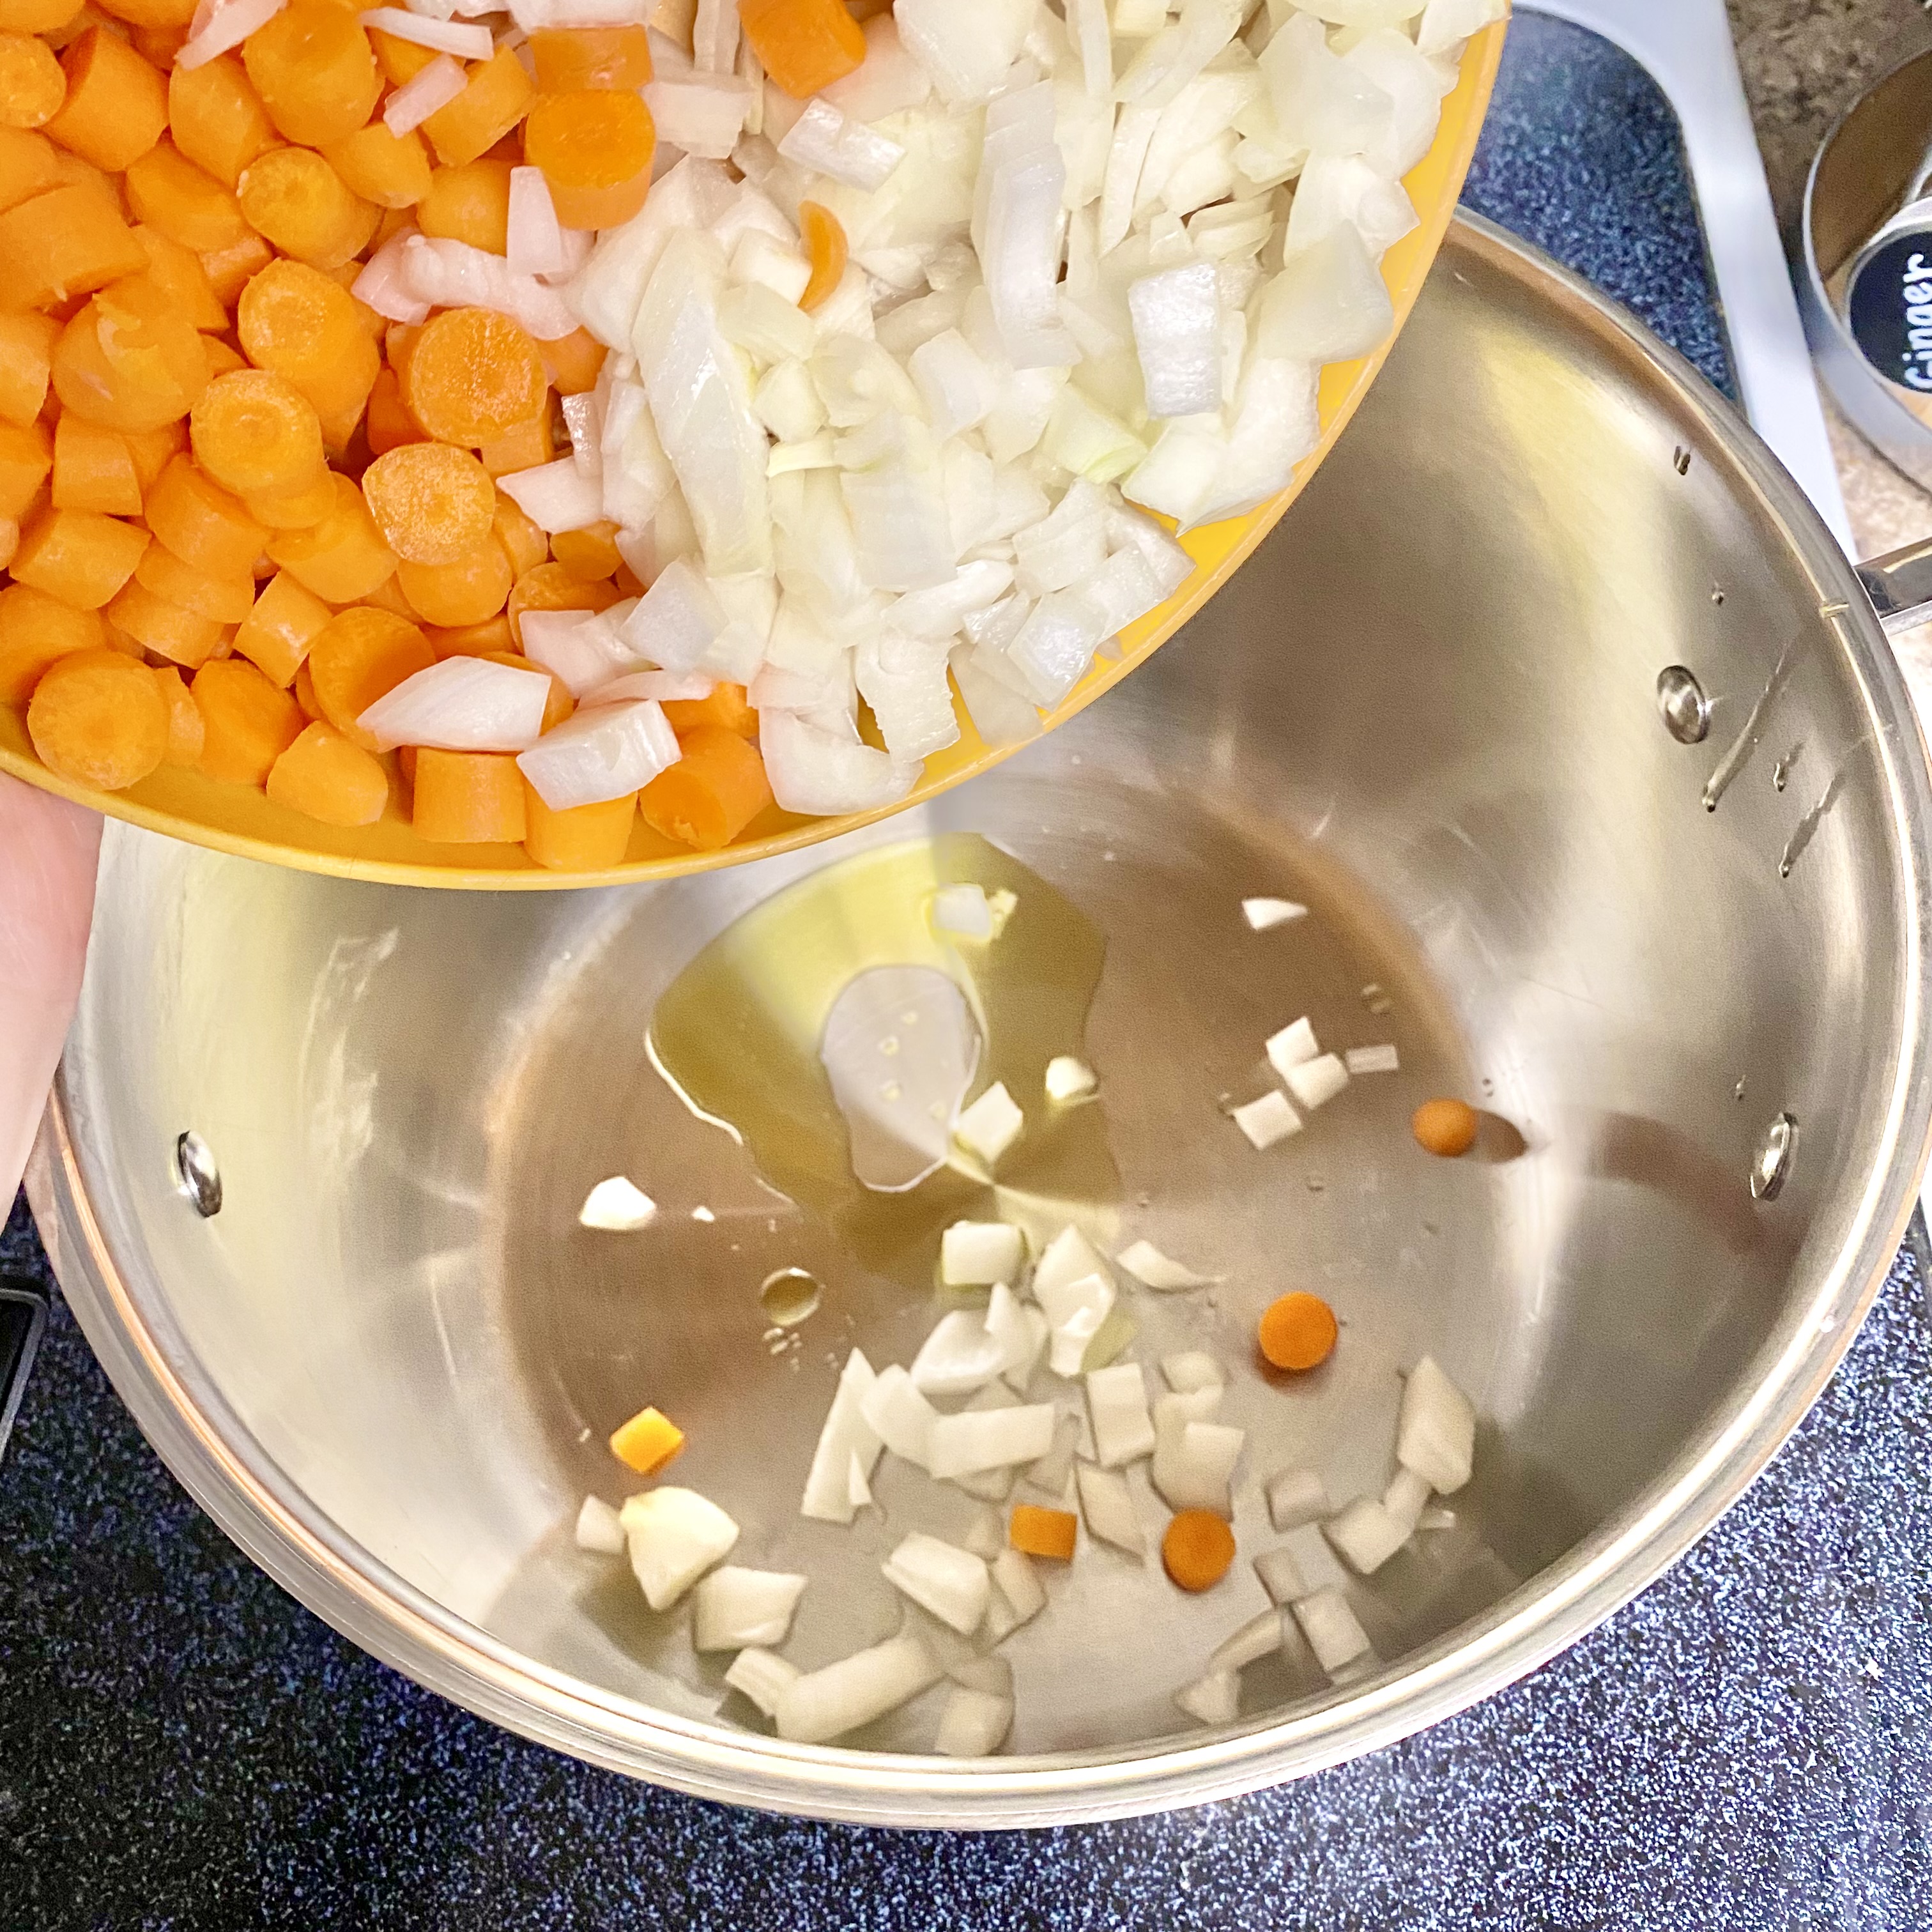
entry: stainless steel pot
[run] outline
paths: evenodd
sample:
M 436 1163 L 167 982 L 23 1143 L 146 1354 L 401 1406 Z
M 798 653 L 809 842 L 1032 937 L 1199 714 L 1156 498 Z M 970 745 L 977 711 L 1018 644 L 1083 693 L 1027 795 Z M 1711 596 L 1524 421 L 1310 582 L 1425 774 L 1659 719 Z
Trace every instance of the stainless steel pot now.
M 33 1185 L 64 1288 L 116 1383 L 171 1468 L 250 1555 L 321 1616 L 423 1683 L 560 1749 L 708 1796 L 837 1818 L 984 1826 L 1063 1822 L 1207 1799 L 1296 1774 L 1409 1732 L 1528 1670 L 1622 1604 L 1688 1545 L 1762 1467 L 1832 1371 L 1896 1246 L 1924 1162 L 1928 766 L 1904 688 L 1857 579 L 1791 482 L 1687 367 L 1588 290 L 1492 229 L 1462 224 L 1368 407 L 1301 504 L 1181 642 L 1054 738 L 921 814 L 761 866 L 628 892 L 524 897 L 423 894 L 303 878 L 124 832 L 110 839 L 89 980 Z M 876 1563 L 906 1527 L 956 1532 L 968 1504 L 917 1479 L 883 1490 L 892 1519 L 845 1531 L 797 1519 L 800 1479 L 844 1347 L 902 1360 L 933 1318 L 920 1240 L 841 1239 L 762 1184 L 747 1150 L 680 1105 L 644 1048 L 653 1005 L 715 936 L 797 881 L 820 908 L 776 973 L 729 984 L 754 1020 L 870 956 L 881 868 L 914 882 L 970 865 L 1026 870 L 1018 922 L 1053 908 L 1064 944 L 1016 955 L 1076 1023 L 1095 928 L 1107 949 L 1084 1041 L 1103 1087 L 1081 1159 L 1006 1196 L 1038 1222 L 1064 1198 L 1232 1278 L 1143 1313 L 1142 1359 L 1188 1340 L 1238 1365 L 1228 1403 L 1256 1443 L 1235 1520 L 1245 1556 L 1270 1543 L 1252 1475 L 1315 1457 L 1338 1498 L 1384 1480 L 1400 1366 L 1433 1352 L 1478 1397 L 1478 1475 L 1443 1529 L 1352 1592 L 1385 1666 L 1334 1690 L 1291 1656 L 1251 1674 L 1243 1718 L 1222 1732 L 1185 1730 L 1168 1696 L 1264 1599 L 1245 1564 L 1208 1598 L 1182 1600 L 1152 1572 L 1089 1550 L 1009 1648 L 1020 1687 L 1015 1754 L 982 1765 L 930 1757 L 931 1700 L 874 1730 L 875 1752 L 779 1744 L 568 1526 L 586 1490 L 622 1493 L 601 1436 L 645 1399 L 690 1430 L 682 1472 L 748 1526 L 741 1558 L 812 1574 L 794 1653 L 810 1665 L 884 1634 L 896 1616 Z M 1396 1042 L 1403 1071 L 1358 1079 L 1294 1141 L 1256 1156 L 1219 1111 L 1258 1090 L 1262 1036 L 1304 1010 L 1330 1045 Z M 1326 1379 L 1287 1395 L 1243 1367 L 1257 1309 L 1288 1284 L 1319 1286 L 1346 1324 Z M 1469 1160 L 1432 1163 L 1407 1138 L 1408 1111 L 1439 1090 L 1478 1096 L 1501 1121 Z M 622 1171 L 662 1204 L 643 1235 L 590 1235 L 574 1220 L 589 1184 Z M 824 1280 L 824 1305 L 772 1353 L 758 1284 L 794 1262 Z M 1308 919 L 1254 936 L 1236 903 L 1258 892 L 1304 901 Z

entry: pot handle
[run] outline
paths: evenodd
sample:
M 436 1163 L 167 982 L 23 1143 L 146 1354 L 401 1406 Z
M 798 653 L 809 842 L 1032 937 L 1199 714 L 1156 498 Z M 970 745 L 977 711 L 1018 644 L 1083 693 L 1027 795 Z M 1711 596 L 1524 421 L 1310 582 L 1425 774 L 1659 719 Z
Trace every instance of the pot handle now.
M 0 1274 L 0 1459 L 4 1459 L 7 1444 L 42 1335 L 47 1316 L 47 1304 L 40 1288 L 31 1280 Z
M 1887 633 L 1891 635 L 1932 619 L 1932 537 L 1918 541 L 1856 566 L 1856 573 Z

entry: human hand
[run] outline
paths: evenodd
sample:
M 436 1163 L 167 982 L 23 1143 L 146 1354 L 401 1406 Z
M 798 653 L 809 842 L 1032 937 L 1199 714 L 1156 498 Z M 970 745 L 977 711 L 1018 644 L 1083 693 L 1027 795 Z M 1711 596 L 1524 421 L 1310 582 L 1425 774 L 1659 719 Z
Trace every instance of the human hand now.
M 4 1218 L 25 1166 L 78 995 L 92 918 L 101 820 L 67 801 L 0 774 L 0 1218 Z

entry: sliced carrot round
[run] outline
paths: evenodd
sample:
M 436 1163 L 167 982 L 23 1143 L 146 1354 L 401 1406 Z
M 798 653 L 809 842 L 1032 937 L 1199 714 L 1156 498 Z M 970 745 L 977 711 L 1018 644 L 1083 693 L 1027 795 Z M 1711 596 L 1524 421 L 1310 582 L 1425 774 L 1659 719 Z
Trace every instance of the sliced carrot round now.
M 586 229 L 617 226 L 639 212 L 647 194 L 656 144 L 655 124 L 640 94 L 632 90 L 585 89 L 539 95 L 524 124 L 523 142 L 526 161 L 542 170 L 560 221 L 566 227 Z
M 242 369 L 217 378 L 204 389 L 189 415 L 194 458 L 206 472 L 225 488 L 242 496 L 281 497 L 315 488 L 326 468 L 319 418 L 313 406 L 286 379 L 266 370 Z
M 470 448 L 496 440 L 543 412 L 549 381 L 535 340 L 516 322 L 492 310 L 473 308 L 447 310 L 430 319 L 414 342 L 403 379 L 404 398 L 412 414 L 434 439 Z
M 453 565 L 476 550 L 491 533 L 496 505 L 496 488 L 478 459 L 470 452 L 446 443 L 413 442 L 400 446 L 377 458 L 363 474 L 362 488 L 370 511 L 392 550 L 405 563 L 434 566 Z
M 1179 1511 L 1171 1520 L 1162 1539 L 1162 1564 L 1171 1580 L 1179 1587 L 1191 1592 L 1200 1592 L 1211 1587 L 1225 1576 L 1235 1555 L 1235 1540 L 1231 1527 L 1221 1516 L 1208 1510 L 1192 1509 Z
M 1292 1371 L 1306 1371 L 1325 1360 L 1335 1345 L 1339 1328 L 1331 1307 L 1320 1298 L 1302 1291 L 1281 1295 L 1264 1312 L 1258 1324 L 1258 1342 L 1264 1358 L 1275 1368 Z
M 1426 1102 L 1416 1109 L 1412 1120 L 1412 1130 L 1417 1142 L 1426 1150 L 1442 1158 L 1456 1158 L 1467 1152 L 1477 1139 L 1480 1121 L 1476 1111 L 1458 1099 L 1437 1098 Z

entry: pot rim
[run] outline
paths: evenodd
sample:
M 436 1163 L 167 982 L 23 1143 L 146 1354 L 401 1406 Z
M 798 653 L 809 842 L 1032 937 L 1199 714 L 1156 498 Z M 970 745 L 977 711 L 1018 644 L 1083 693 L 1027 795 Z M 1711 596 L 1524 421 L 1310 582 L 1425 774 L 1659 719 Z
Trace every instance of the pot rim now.
M 1102 1820 L 1224 1798 L 1312 1772 L 1390 1743 L 1452 1714 L 1534 1670 L 1628 1602 L 1706 1530 L 1771 1460 L 1820 1393 L 1850 1343 L 1903 1238 L 1932 1144 L 1932 1081 L 1924 1078 L 1932 772 L 1901 674 L 1850 563 L 1796 482 L 1690 365 L 1594 289 L 1492 223 L 1461 213 L 1444 245 L 1542 287 L 1574 322 L 1642 358 L 1674 395 L 1702 448 L 1721 455 L 1769 519 L 1785 529 L 1845 652 L 1867 710 L 1900 862 L 1900 1019 L 1877 1160 L 1804 1304 L 1787 1315 L 1740 1384 L 1658 1478 L 1622 1511 L 1493 1607 L 1368 1681 L 1274 1717 L 1196 1736 L 1108 1750 L 1006 1759 L 970 1768 L 932 1757 L 798 1745 L 654 1709 L 536 1664 L 434 1601 L 356 1545 L 292 1486 L 216 1391 L 202 1386 L 180 1334 L 140 1308 L 118 1270 L 86 1191 L 64 1082 L 57 1084 L 28 1180 L 32 1204 L 68 1300 L 118 1391 L 172 1472 L 249 1557 L 310 1610 L 392 1668 L 505 1728 L 596 1764 L 703 1798 L 842 1822 L 998 1829 Z

